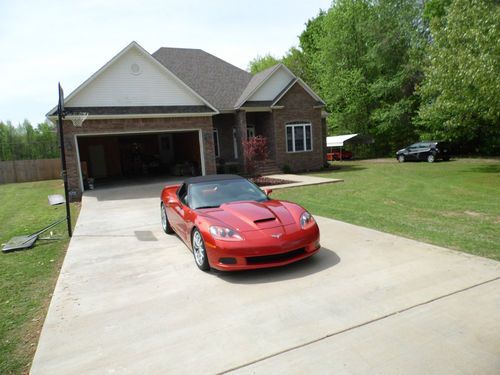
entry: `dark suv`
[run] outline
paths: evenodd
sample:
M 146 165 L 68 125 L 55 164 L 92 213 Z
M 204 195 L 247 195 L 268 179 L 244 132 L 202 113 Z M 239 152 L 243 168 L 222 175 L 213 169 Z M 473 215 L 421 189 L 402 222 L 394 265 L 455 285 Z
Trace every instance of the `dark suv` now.
M 449 149 L 449 145 L 447 143 L 438 141 L 432 141 L 428 142 L 421 142 L 413 144 L 396 152 L 396 157 L 399 162 L 411 161 L 416 160 L 414 161 L 425 160 L 431 163 L 439 159 L 445 160 L 446 161 L 450 159 Z

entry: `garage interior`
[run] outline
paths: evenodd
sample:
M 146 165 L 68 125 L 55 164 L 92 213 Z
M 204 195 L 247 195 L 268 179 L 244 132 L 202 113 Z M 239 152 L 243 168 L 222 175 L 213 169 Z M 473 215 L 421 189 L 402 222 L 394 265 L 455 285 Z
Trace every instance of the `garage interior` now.
M 188 131 L 184 132 L 149 133 L 110 135 L 78 136 L 78 147 L 83 184 L 85 190 L 121 182 L 125 183 L 130 180 L 146 179 L 173 176 L 187 176 L 200 175 L 202 171 L 198 131 Z

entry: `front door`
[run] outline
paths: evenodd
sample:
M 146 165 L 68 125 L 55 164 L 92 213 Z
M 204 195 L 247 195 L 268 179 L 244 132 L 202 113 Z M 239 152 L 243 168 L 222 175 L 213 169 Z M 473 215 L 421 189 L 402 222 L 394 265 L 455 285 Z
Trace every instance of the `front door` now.
M 250 138 L 255 137 L 255 127 L 251 126 L 250 126 L 248 127 L 247 128 L 247 138 Z
M 96 145 L 89 145 L 89 154 L 91 167 L 92 177 L 97 179 L 99 178 L 103 178 L 107 177 L 107 170 L 105 154 L 104 147 L 101 143 Z

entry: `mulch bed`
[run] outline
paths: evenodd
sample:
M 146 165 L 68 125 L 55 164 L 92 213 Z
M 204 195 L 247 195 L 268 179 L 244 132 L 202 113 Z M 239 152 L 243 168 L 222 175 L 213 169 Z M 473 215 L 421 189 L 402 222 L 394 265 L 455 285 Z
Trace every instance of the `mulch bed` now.
M 298 181 L 292 181 L 261 176 L 259 177 L 254 177 L 249 179 L 258 186 L 270 186 L 286 184 L 297 182 Z

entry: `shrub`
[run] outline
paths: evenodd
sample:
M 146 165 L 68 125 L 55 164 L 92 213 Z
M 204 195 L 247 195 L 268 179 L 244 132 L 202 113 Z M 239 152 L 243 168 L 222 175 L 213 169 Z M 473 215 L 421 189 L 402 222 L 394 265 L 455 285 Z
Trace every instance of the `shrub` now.
M 292 171 L 291 167 L 287 164 L 286 164 L 284 165 L 283 165 L 282 169 L 283 173 L 288 174 L 292 173 Z
M 262 136 L 257 136 L 249 138 L 243 142 L 243 151 L 247 170 L 246 171 L 249 175 L 254 175 L 256 171 L 256 163 L 259 161 L 263 161 L 267 159 L 268 155 L 267 138 Z

